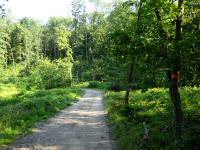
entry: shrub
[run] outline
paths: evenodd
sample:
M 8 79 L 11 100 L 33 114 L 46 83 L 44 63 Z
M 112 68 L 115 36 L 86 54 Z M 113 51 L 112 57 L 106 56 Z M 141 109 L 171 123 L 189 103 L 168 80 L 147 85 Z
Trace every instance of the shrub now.
M 103 89 L 109 89 L 107 88 L 111 85 L 109 84 L 111 83 L 107 82 L 93 81 L 92 81 L 90 81 L 88 85 L 88 88 L 92 88 Z
M 125 89 L 125 87 L 118 83 L 113 83 L 109 85 L 108 90 L 113 91 L 117 91 L 115 92 L 120 91 L 121 91 Z
M 46 59 L 45 60 L 41 60 L 37 66 L 32 70 L 30 75 L 27 79 L 29 84 L 29 86 L 36 86 L 34 87 L 49 89 L 58 87 L 62 87 L 71 86 L 72 76 L 71 72 L 72 68 L 72 63 L 70 62 L 66 59 L 60 59 L 52 62 Z
M 93 81 L 89 82 L 89 83 L 88 87 L 91 88 L 98 88 L 100 84 L 98 81 Z

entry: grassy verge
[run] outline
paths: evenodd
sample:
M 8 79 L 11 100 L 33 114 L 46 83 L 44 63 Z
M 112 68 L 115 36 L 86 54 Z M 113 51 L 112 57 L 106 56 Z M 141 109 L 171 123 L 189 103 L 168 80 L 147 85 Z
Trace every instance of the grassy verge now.
M 106 97 L 106 108 L 108 112 L 109 116 L 110 123 L 113 127 L 114 133 L 122 150 L 136 150 L 140 149 L 159 150 L 157 149 L 170 150 L 177 149 L 177 143 L 175 140 L 173 117 L 173 109 L 169 95 L 167 89 L 160 89 L 152 89 L 144 93 L 140 91 L 136 91 L 131 93 L 130 98 L 130 103 L 128 106 L 124 106 L 124 92 L 107 92 Z M 200 88 L 186 88 L 181 90 L 181 97 L 183 102 L 184 114 L 184 120 L 183 133 L 181 139 L 182 140 L 178 142 L 178 146 L 180 149 L 195 150 L 199 149 L 200 145 Z
M 76 101 L 78 97 L 82 95 L 82 91 L 78 88 L 72 87 L 74 88 L 61 88 L 49 90 L 33 90 L 27 91 L 22 89 L 18 87 L 14 84 L 0 84 L 0 148 L 12 142 L 19 136 L 30 132 L 35 123 L 46 119 L 54 115 L 59 111 L 71 105 Z

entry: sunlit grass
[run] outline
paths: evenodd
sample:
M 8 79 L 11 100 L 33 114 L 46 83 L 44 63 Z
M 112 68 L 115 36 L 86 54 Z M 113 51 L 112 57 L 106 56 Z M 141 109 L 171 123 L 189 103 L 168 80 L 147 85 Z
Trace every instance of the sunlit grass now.
M 83 92 L 78 88 L 60 88 L 48 90 L 28 90 L 22 89 L 18 87 L 14 84 L 1 84 L 0 89 L 2 89 L 0 93 L 0 147 L 8 144 L 12 142 L 19 136 L 31 131 L 31 129 L 34 125 L 36 123 L 43 120 L 47 119 L 52 116 L 60 110 L 65 108 L 71 105 L 81 96 Z
M 87 88 L 89 84 L 89 82 L 80 82 L 78 83 L 77 83 L 73 86 L 80 88 Z
M 3 98 L 10 98 L 20 93 L 20 89 L 14 84 L 0 84 L 0 100 Z

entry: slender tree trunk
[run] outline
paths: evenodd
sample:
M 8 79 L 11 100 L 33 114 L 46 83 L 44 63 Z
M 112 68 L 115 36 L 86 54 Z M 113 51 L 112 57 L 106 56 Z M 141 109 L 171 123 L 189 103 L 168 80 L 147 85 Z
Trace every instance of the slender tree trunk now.
M 26 56 L 26 60 L 27 64 L 25 65 L 27 65 L 27 69 L 30 68 L 30 51 L 31 50 L 27 49 Z
M 77 78 L 77 82 L 79 82 L 79 72 L 78 68 L 76 74 Z
M 7 50 L 5 57 L 4 55 L 5 59 L 5 69 L 9 68 L 8 67 L 8 56 L 7 58 L 8 54 L 8 52 Z
M 44 56 L 47 56 L 47 47 L 46 49 L 47 45 L 45 40 L 44 45 Z
M 132 52 L 132 61 L 130 66 L 130 70 L 128 80 L 128 86 L 126 91 L 125 100 L 125 104 L 128 105 L 129 103 L 129 95 L 132 88 L 132 83 L 134 79 L 133 80 L 134 70 L 134 49 Z M 143 0 L 137 0 L 136 4 L 137 12 L 137 24 L 138 24 L 139 24 L 141 16 L 141 10 L 143 2 Z M 139 26 L 137 25 L 137 27 L 139 30 Z
M 88 41 L 87 37 L 88 39 L 87 33 L 87 29 L 85 35 L 86 35 L 85 46 L 85 56 L 87 63 L 88 61 Z
M 134 65 L 133 59 L 130 66 L 130 70 L 128 80 L 128 86 L 126 91 L 125 100 L 125 104 L 128 105 L 129 103 L 129 94 L 132 88 L 133 77 L 134 71 L 134 67 L 133 69 Z
M 16 69 L 14 55 L 12 50 L 11 48 L 11 53 L 12 61 L 13 69 L 14 79 L 15 81 L 16 73 Z
M 21 65 L 22 59 L 22 51 L 20 46 L 19 53 L 19 61 Z
M 164 45 L 164 41 L 168 40 L 167 39 L 167 35 L 162 26 L 162 20 L 158 8 L 155 8 L 155 13 L 159 24 L 160 32 L 160 36 L 161 36 L 163 40 L 163 44 L 161 47 L 163 50 L 163 56 L 166 62 L 167 66 L 167 72 L 166 73 L 169 84 L 169 88 L 171 99 L 173 103 L 174 107 L 175 119 L 176 130 L 176 134 L 179 135 L 181 131 L 181 126 L 183 119 L 183 111 L 182 111 L 180 95 L 178 87 L 178 73 L 180 69 L 180 51 L 178 48 L 177 51 L 178 51 L 176 55 L 175 54 L 176 59 L 174 60 L 173 61 L 173 66 L 176 66 L 173 68 L 173 72 L 171 72 L 170 67 L 169 57 L 168 48 Z M 181 27 L 180 18 L 177 17 L 176 28 L 176 37 L 176 41 L 178 41 L 181 39 Z M 177 40 L 178 38 L 179 40 Z
M 178 84 L 180 68 L 180 62 L 181 60 L 180 55 L 180 51 L 181 47 L 180 47 L 179 43 L 182 39 L 182 31 L 183 13 L 184 9 L 183 8 L 183 0 L 179 0 L 178 3 L 178 11 L 176 21 L 176 30 L 175 45 L 176 51 L 173 67 L 173 71 L 171 85 L 172 90 L 171 92 L 173 101 L 175 108 L 175 116 L 176 126 L 177 136 L 179 136 L 181 132 L 181 128 L 183 120 L 183 114 L 181 102 L 179 90 Z
M 27 46 L 27 38 L 24 40 L 26 41 L 25 44 L 26 58 L 26 73 L 28 73 L 30 68 L 30 51 L 28 47 Z
M 175 118 L 176 128 L 177 136 L 179 135 L 181 131 L 181 127 L 183 120 L 183 113 L 182 109 L 180 96 L 178 84 L 178 80 L 176 79 L 172 79 L 170 93 L 171 93 L 171 97 L 173 101 L 175 114 Z
M 130 89 L 127 89 L 125 97 L 125 105 L 128 105 L 129 103 L 129 97 Z
M 54 54 L 53 58 L 56 59 L 57 57 L 56 45 L 55 41 L 55 37 L 54 36 L 53 43 L 53 54 Z

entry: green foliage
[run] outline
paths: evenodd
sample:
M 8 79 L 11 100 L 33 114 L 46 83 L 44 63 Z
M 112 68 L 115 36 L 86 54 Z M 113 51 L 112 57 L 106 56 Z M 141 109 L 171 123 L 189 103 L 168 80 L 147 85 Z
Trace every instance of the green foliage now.
M 78 97 L 82 95 L 82 91 L 77 88 L 60 88 L 49 90 L 37 90 L 25 91 L 20 88 L 14 84 L 1 84 L 0 87 L 1 91 L 0 92 L 0 147 L 10 143 L 14 140 L 19 136 L 31 131 L 31 128 L 38 122 L 47 119 L 52 116 L 60 110 L 65 108 L 65 107 L 69 106 L 76 101 Z
M 140 90 L 132 92 L 130 98 L 130 104 L 127 106 L 123 105 L 125 92 L 107 92 L 106 97 L 106 108 L 108 112 L 110 120 L 109 122 L 113 127 L 115 136 L 116 136 L 122 150 L 152 149 L 176 149 L 175 133 L 173 129 L 173 108 L 171 104 L 168 91 L 165 89 L 158 88 L 156 89 L 151 89 L 144 93 L 143 94 Z M 184 110 L 184 119 L 185 121 L 183 129 L 183 134 L 180 142 L 178 146 L 181 149 L 198 149 L 199 145 L 199 133 L 200 113 L 199 109 L 200 105 L 199 100 L 200 102 L 200 88 L 187 88 L 181 89 L 181 94 L 183 102 Z M 148 130 L 148 134 L 145 134 L 145 130 Z M 144 137 L 147 136 L 147 138 Z
M 71 31 L 69 31 L 71 20 L 69 19 L 64 18 L 60 17 L 53 17 L 49 19 L 48 23 L 44 26 L 43 31 L 43 35 L 42 40 L 43 44 L 42 46 L 44 55 L 50 59 L 56 59 L 63 58 L 67 56 L 68 58 L 68 54 L 72 54 L 71 46 L 69 42 L 69 38 L 71 33 Z
M 105 90 L 108 89 L 109 85 L 111 84 L 109 83 L 97 81 L 90 81 L 88 85 L 88 88 L 103 89 Z
M 119 92 L 120 91 L 125 90 L 125 89 L 124 85 L 123 85 L 119 83 L 115 83 L 117 82 L 113 83 L 115 82 L 111 83 L 107 89 L 111 91 Z
M 42 28 L 40 24 L 36 21 L 32 19 L 26 18 L 23 19 L 19 21 L 21 22 L 13 23 L 11 24 L 12 30 L 10 34 L 11 42 L 10 40 L 11 49 L 7 49 L 9 50 L 8 57 L 8 63 L 17 63 L 26 62 L 26 66 L 28 66 L 29 67 L 31 62 L 37 62 L 41 54 L 41 38 Z
M 49 60 L 48 59 L 42 60 L 39 61 L 38 65 L 34 66 L 33 70 L 30 72 L 30 76 L 27 77 L 27 82 L 29 87 L 36 86 L 34 87 L 41 88 L 50 89 L 58 87 L 69 87 L 71 86 L 72 78 L 71 69 L 72 71 L 72 63 L 66 58 L 64 59 L 62 59 L 56 60 L 52 62 Z
M 68 18 L 56 17 L 50 18 L 47 24 L 43 26 L 33 19 L 25 18 L 17 22 L 13 22 L 6 19 L 0 19 L 0 82 L 12 84 L 15 83 L 23 89 L 21 95 L 27 89 L 50 89 L 58 87 L 68 87 L 72 84 L 72 80 L 78 82 L 88 81 L 76 86 L 79 87 L 84 87 L 104 89 L 119 91 L 129 88 L 136 89 L 142 89 L 143 94 L 137 92 L 131 95 L 130 105 L 124 107 L 122 101 L 124 93 L 112 93 L 108 96 L 108 100 L 111 116 L 115 123 L 118 136 L 124 149 L 163 149 L 162 145 L 168 149 L 173 149 L 175 145 L 174 139 L 174 133 L 172 125 L 172 107 L 166 90 L 161 89 L 149 90 L 147 88 L 168 87 L 172 72 L 176 67 L 181 74 L 181 78 L 178 84 L 182 87 L 188 86 L 199 87 L 200 83 L 200 60 L 200 39 L 200 10 L 196 0 L 184 1 L 184 14 L 182 19 L 177 5 L 179 1 L 152 0 L 148 1 L 129 1 L 117 0 L 108 14 L 101 13 L 107 7 L 101 8 L 104 4 L 99 0 L 90 0 L 95 6 L 94 11 L 87 13 L 83 0 L 74 0 L 72 3 L 72 12 L 73 20 Z M 199 89 L 191 88 L 185 88 L 181 91 L 183 102 L 185 119 L 182 145 L 187 149 L 196 148 L 200 144 L 195 140 L 199 138 L 199 121 L 196 116 L 199 116 L 199 93 Z M 147 141 L 141 141 L 144 135 L 144 128 L 150 129 Z M 181 33 L 178 39 L 176 37 L 179 29 Z M 7 95 L 6 90 L 1 89 L 6 97 Z M 176 22 L 183 20 L 179 27 Z M 5 131 L 9 133 L 13 130 L 9 128 Z M 8 103 L 0 102 L 4 106 Z M 191 124 L 192 129 L 188 129 Z M 3 11 L 1 6 L 0 12 Z M 194 136 L 190 136 L 193 132 Z
M 65 26 L 61 26 L 61 25 L 55 28 L 55 33 L 56 43 L 58 50 L 68 49 L 70 48 L 69 41 L 69 32 L 66 28 Z
M 10 38 L 9 34 L 11 29 L 10 30 L 9 24 L 9 20 L 5 19 L 0 19 L 0 70 L 6 66 L 7 57 L 6 56 L 8 53 L 8 49 L 10 46 Z
M 42 33 L 43 29 L 41 25 L 38 21 L 37 21 L 29 18 L 25 18 L 20 21 L 21 25 L 28 29 L 30 32 L 31 36 L 29 38 L 29 42 L 30 40 L 29 46 L 26 47 L 30 49 L 28 51 L 27 49 L 27 53 L 26 55 L 30 58 L 26 58 L 29 59 L 30 63 L 34 63 L 38 61 L 41 57 L 42 49 L 42 41 L 41 43 Z

